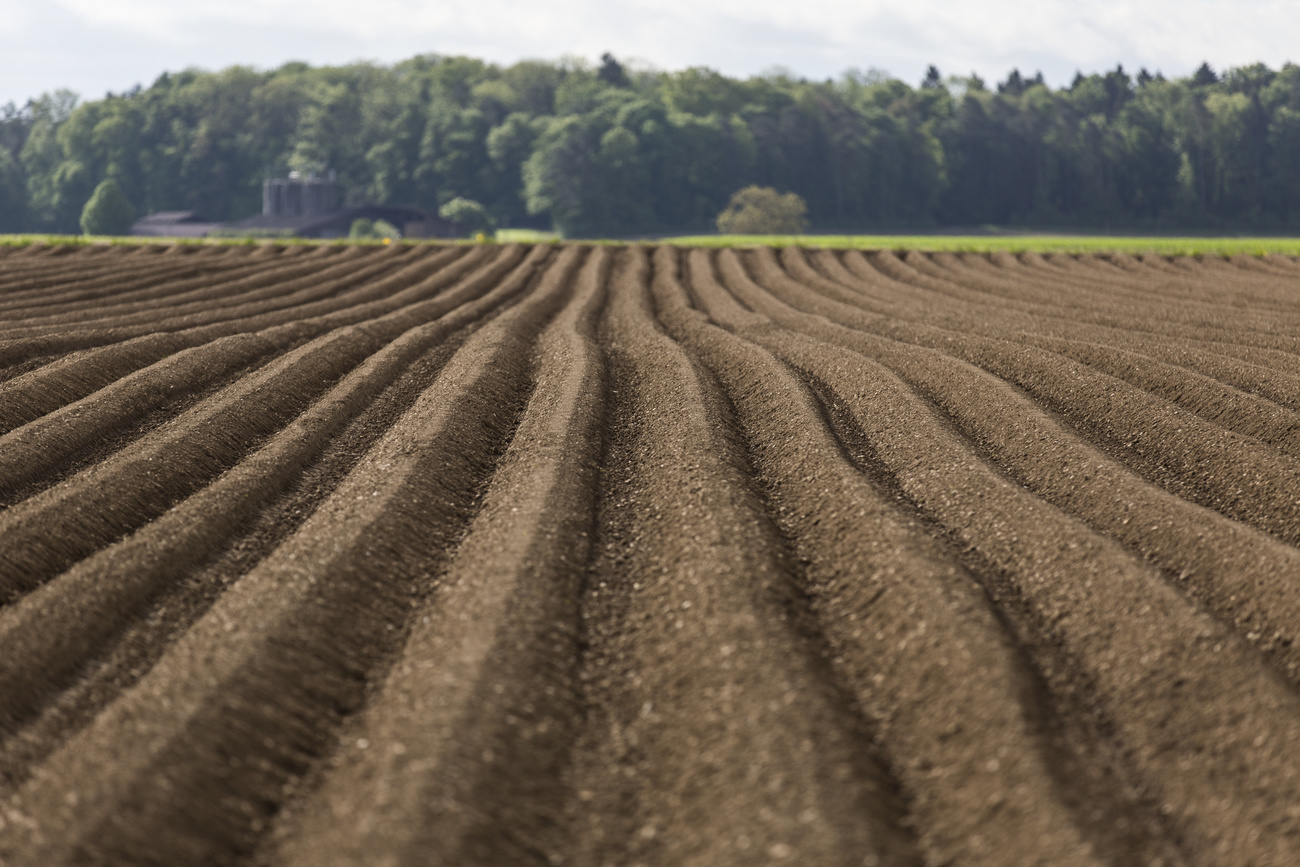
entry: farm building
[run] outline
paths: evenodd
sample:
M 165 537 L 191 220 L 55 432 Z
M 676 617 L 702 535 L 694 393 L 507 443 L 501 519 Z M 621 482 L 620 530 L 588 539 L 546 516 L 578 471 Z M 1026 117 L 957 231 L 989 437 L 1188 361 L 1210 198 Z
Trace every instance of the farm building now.
M 160 211 L 142 218 L 133 224 L 130 234 L 134 236 L 184 238 L 202 238 L 223 224 L 211 221 L 194 211 Z
M 339 207 L 337 186 L 334 177 L 301 176 L 292 171 L 287 178 L 267 178 L 263 184 L 263 208 L 261 214 L 224 224 L 208 222 L 192 211 L 171 211 L 155 213 L 139 220 L 132 227 L 131 234 L 139 236 L 200 238 L 219 230 L 221 234 L 266 235 L 325 239 L 347 237 L 354 221 L 360 219 L 383 220 L 395 226 L 406 238 L 454 238 L 461 233 L 456 225 L 422 208 L 412 205 L 362 205 Z

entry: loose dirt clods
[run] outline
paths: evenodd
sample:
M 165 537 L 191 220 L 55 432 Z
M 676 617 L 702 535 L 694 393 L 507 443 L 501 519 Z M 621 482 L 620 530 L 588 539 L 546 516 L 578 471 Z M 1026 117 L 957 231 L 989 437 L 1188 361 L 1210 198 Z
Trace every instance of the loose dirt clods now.
M 116 247 L 0 260 L 0 865 L 444 865 L 1292 865 L 1300 853 L 1300 264 L 1293 260 L 562 246 L 264 247 Z

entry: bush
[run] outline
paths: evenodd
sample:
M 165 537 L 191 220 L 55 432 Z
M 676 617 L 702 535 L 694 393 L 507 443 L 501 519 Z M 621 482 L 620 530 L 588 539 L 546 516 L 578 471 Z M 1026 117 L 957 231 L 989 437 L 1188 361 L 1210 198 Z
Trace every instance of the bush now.
M 135 210 L 117 182 L 112 179 L 106 179 L 98 185 L 84 207 L 80 219 L 80 226 L 86 235 L 128 235 L 136 217 Z
M 749 186 L 735 193 L 724 211 L 718 215 L 716 225 L 722 234 L 767 235 L 797 235 L 807 231 L 808 225 L 806 218 L 807 206 L 803 199 L 795 193 L 781 194 L 771 187 Z
M 401 235 L 396 226 L 382 219 L 372 220 L 365 218 L 358 218 L 352 222 L 348 236 L 350 240 L 363 240 L 400 239 Z
M 473 237 L 481 233 L 488 237 L 494 233 L 496 226 L 495 221 L 485 207 L 477 201 L 458 197 L 444 204 L 438 213 L 442 218 L 456 224 L 466 236 Z

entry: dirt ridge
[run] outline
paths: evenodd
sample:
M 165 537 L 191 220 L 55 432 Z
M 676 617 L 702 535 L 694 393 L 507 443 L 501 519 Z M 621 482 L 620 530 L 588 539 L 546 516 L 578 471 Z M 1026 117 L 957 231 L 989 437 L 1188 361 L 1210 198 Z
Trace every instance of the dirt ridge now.
M 198 248 L 160 244 L 129 248 L 25 247 L 0 254 L 0 824 L 0 865 L 463 865 L 1286 865 L 1300 856 L 1300 337 L 1300 262 L 1282 257 L 1081 256 L 559 245 Z

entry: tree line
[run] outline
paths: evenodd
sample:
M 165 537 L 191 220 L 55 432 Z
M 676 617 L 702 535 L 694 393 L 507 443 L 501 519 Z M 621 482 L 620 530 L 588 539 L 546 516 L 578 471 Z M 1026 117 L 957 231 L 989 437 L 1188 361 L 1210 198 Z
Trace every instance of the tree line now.
M 163 74 L 152 85 L 82 103 L 66 90 L 0 109 L 0 231 L 78 232 L 83 208 L 101 181 L 114 179 L 139 215 L 164 210 L 194 210 L 213 220 L 236 219 L 260 212 L 262 178 L 291 171 L 336 171 L 344 203 L 416 204 L 434 211 L 457 198 L 482 203 L 498 226 L 551 228 L 573 237 L 709 231 L 733 192 L 754 184 L 800 195 L 813 231 L 915 230 L 980 224 L 1123 229 L 1290 230 L 1300 227 L 1300 67 L 1252 65 L 1216 73 L 1208 64 L 1181 80 L 1118 68 L 1055 88 L 1015 70 L 992 87 L 975 75 L 945 77 L 933 66 L 917 87 L 879 72 L 848 72 L 838 80 L 810 81 L 780 71 L 739 80 L 702 67 L 670 72 L 630 68 L 608 54 L 596 65 L 573 59 L 496 65 L 470 58 L 428 55 L 396 63 L 317 67 L 295 62 L 265 72 L 245 67 Z

